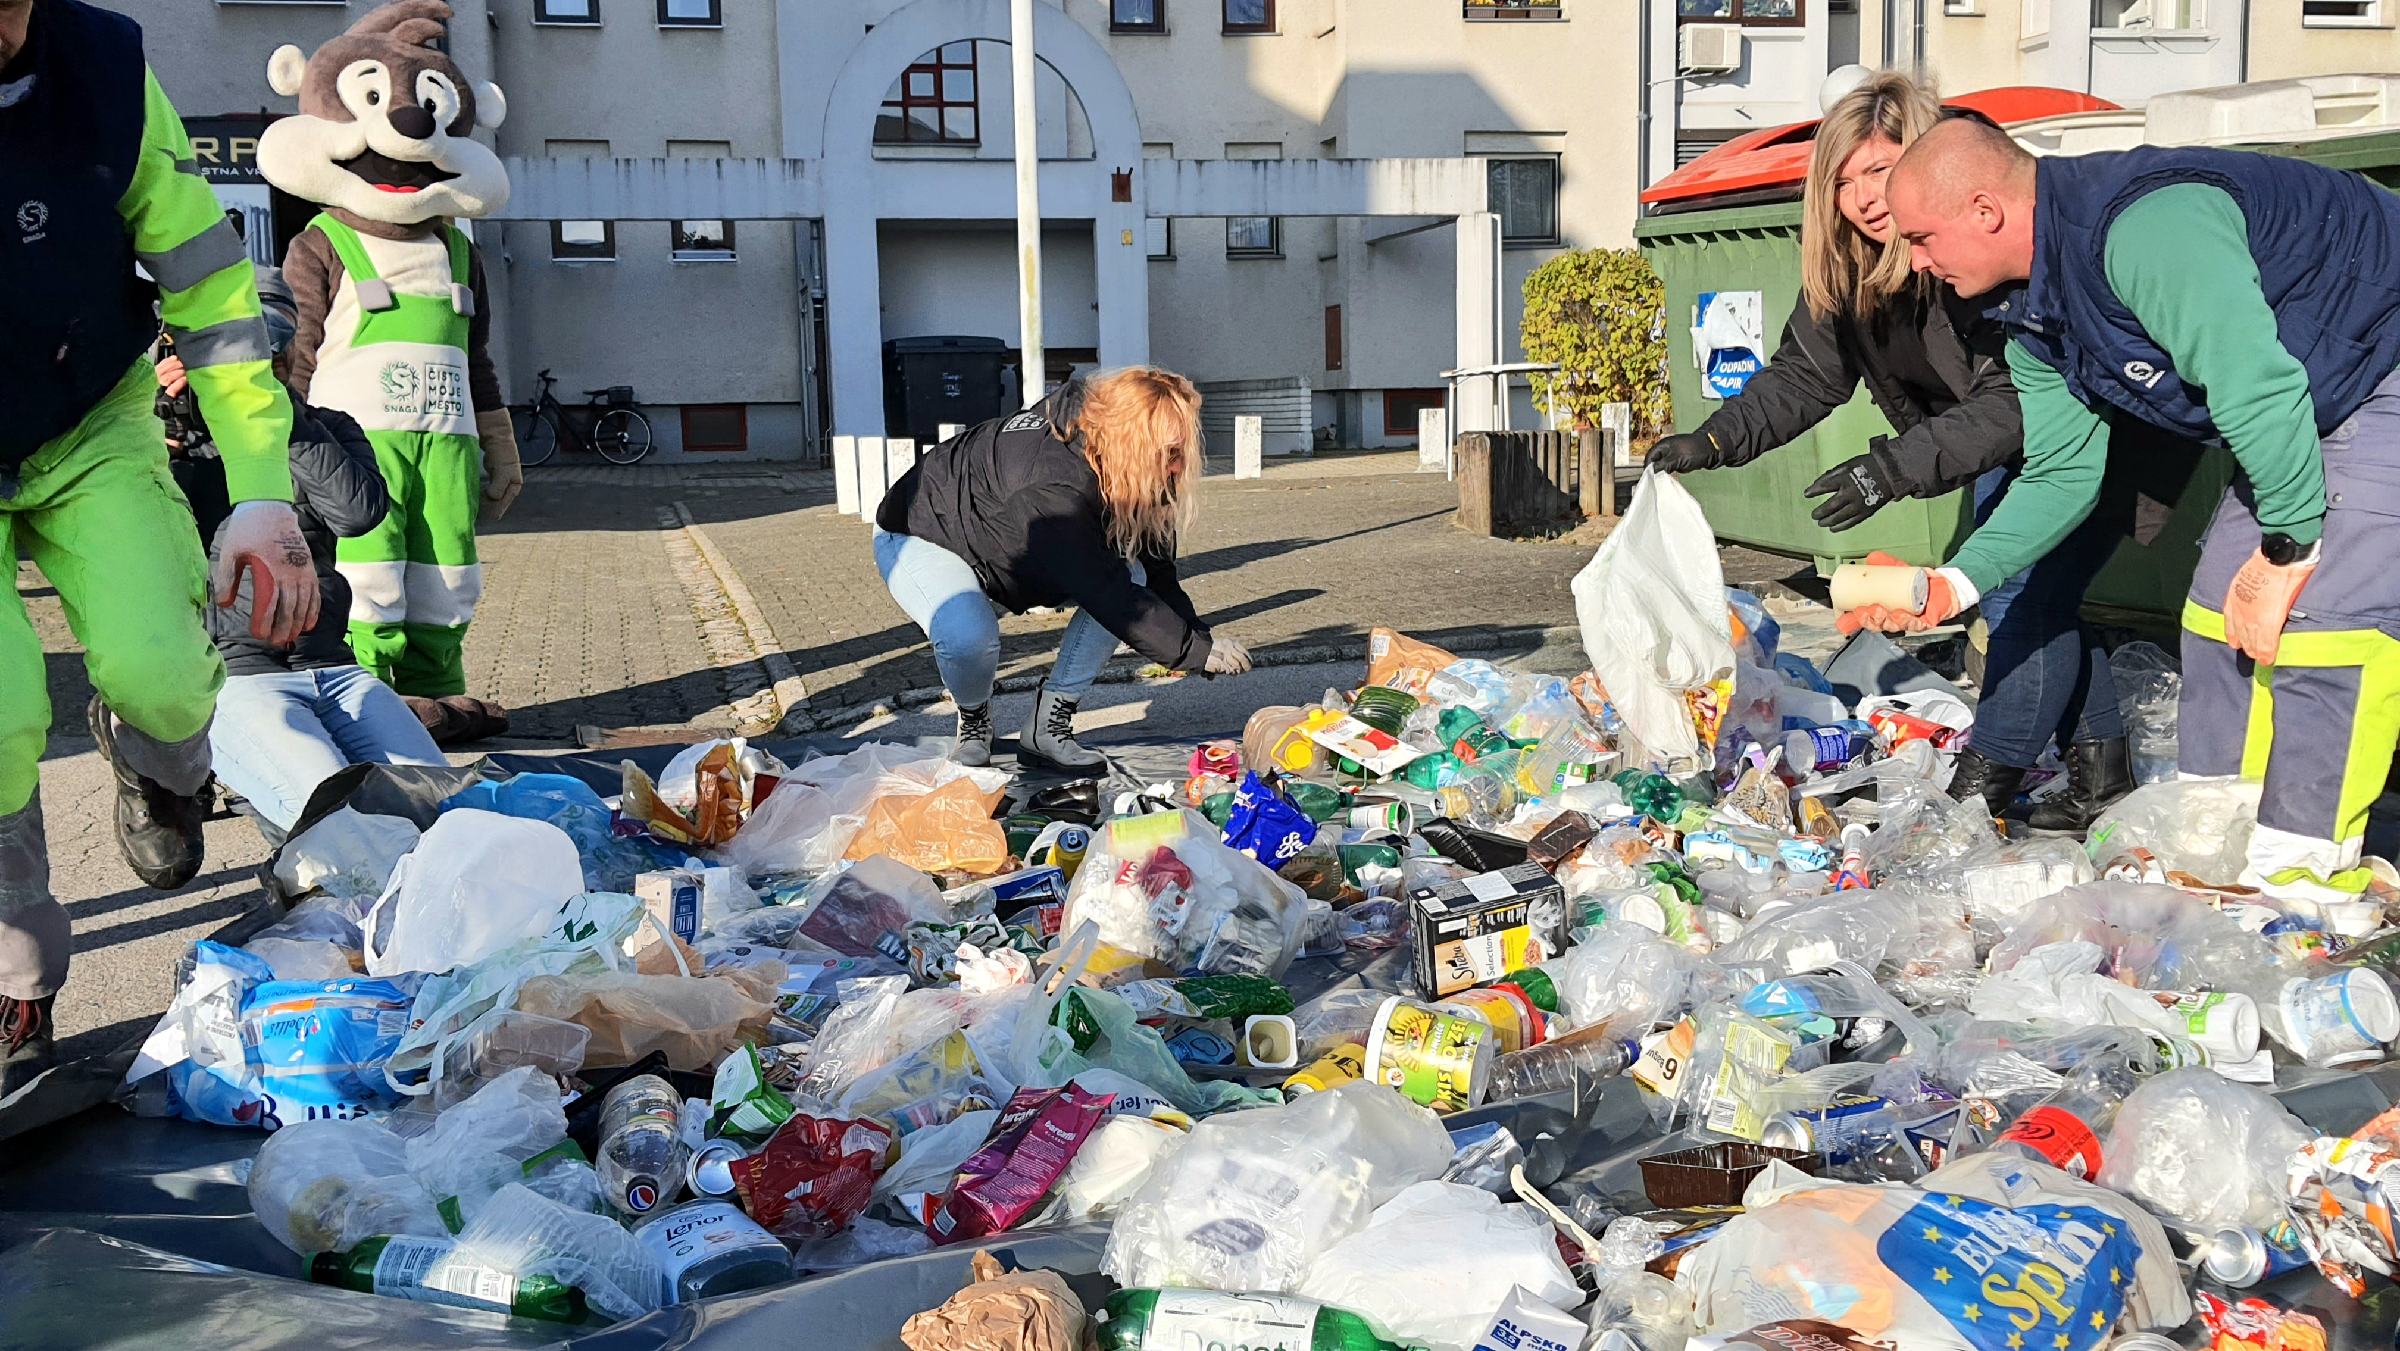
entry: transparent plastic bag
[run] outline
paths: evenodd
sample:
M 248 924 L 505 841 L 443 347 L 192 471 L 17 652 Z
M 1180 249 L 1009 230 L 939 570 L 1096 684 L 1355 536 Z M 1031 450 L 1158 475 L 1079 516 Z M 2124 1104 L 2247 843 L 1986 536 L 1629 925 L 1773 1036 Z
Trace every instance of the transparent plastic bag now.
M 2316 1135 L 2263 1090 L 2225 1079 L 2211 1070 L 2191 1068 L 2171 1071 L 2142 1082 L 2122 1104 L 2105 1147 L 2098 1183 L 2142 1202 L 2154 1212 L 2200 1236 L 2239 1226 L 2268 1230 L 2286 1216 L 2287 1176 L 2293 1155 Z
M 583 890 L 581 861 L 573 840 L 554 825 L 463 808 L 445 813 L 398 864 L 364 924 L 366 971 L 378 976 L 410 971 L 439 972 L 474 963 L 501 950 L 547 932 L 564 904 Z
M 442 1236 L 448 1233 L 433 1203 L 410 1169 L 406 1143 L 379 1122 L 319 1120 L 297 1122 L 267 1137 L 250 1168 L 248 1191 L 255 1217 L 273 1238 L 298 1255 L 346 1251 L 365 1239 L 379 1235 Z
M 890 1026 L 891 1014 L 910 983 L 904 975 L 843 980 L 835 988 L 838 1002 L 811 1047 L 797 1095 L 801 1101 L 828 1109 L 847 1091 L 848 1087 L 891 1059 L 896 1053 Z
M 486 1266 L 519 1278 L 542 1275 L 582 1291 L 591 1308 L 613 1319 L 632 1318 L 661 1307 L 667 1295 L 664 1271 L 654 1257 L 615 1218 L 572 1210 L 520 1183 L 499 1191 L 458 1237 L 457 1259 Z
M 2179 758 L 2178 713 L 2182 682 L 2178 661 L 2155 645 L 2138 641 L 2121 646 L 2110 653 L 2110 663 L 2117 695 L 2127 729 L 2133 775 L 2136 784 L 2144 785 L 2174 780 Z
M 456 1213 L 470 1223 L 495 1193 L 522 1179 L 523 1164 L 567 1138 L 567 1126 L 558 1081 L 530 1066 L 506 1072 L 461 1103 L 439 1113 L 429 1131 L 407 1142 L 407 1165 L 427 1194 L 443 1202 L 455 1202 Z
M 1087 922 L 1096 924 L 1100 941 L 1129 953 L 1156 959 L 1181 972 L 1208 974 L 1239 972 L 1280 977 L 1297 955 L 1306 916 L 1305 893 L 1256 861 L 1224 845 L 1216 828 L 1195 811 L 1116 819 L 1096 834 L 1068 895 L 1063 923 L 1068 930 Z
M 1686 695 L 1732 677 L 1734 660 L 1720 561 L 1706 517 L 1687 489 L 1665 474 L 1643 473 L 1624 517 L 1572 584 L 1585 652 L 1631 737 L 1653 755 L 1669 761 L 1689 760 L 1704 753 Z
M 2150 990 L 2237 990 L 2254 995 L 2264 1017 L 2287 975 L 2269 946 L 2246 932 L 2233 920 L 2177 888 L 2103 880 L 2069 888 L 2033 908 L 1991 952 L 1988 968 L 1995 973 L 2008 971 L 2031 952 L 2053 944 L 2081 941 L 2100 949 L 2102 975 Z
M 797 933 L 845 956 L 895 956 L 902 932 L 910 922 L 950 923 L 954 911 L 929 876 L 894 859 L 879 856 L 862 859 L 846 869 L 821 879 L 796 906 L 803 912 Z
M 2164 869 L 2191 874 L 2204 882 L 2229 883 L 2238 880 L 2246 864 L 2250 837 L 2255 827 L 2262 783 L 2220 779 L 2161 781 L 2138 788 L 2103 812 L 2087 834 L 2087 846 L 2093 858 L 2102 862 L 2130 848 L 2147 849 Z
M 1550 1223 L 1529 1207 L 1506 1204 L 1479 1188 L 1435 1180 L 1415 1183 L 1375 1210 L 1363 1228 L 1330 1244 L 1313 1262 L 1296 1293 L 1367 1317 L 1392 1339 L 1436 1347 L 1471 1347 L 1513 1287 L 1521 1287 L 1544 1302 L 1562 1308 L 1580 1304 L 1584 1296 L 1562 1259 Z
M 1178 1286 L 1241 1291 L 1295 1291 L 1313 1261 L 1338 1240 L 1363 1228 L 1375 1209 L 1413 1183 L 1437 1178 L 1449 1164 L 1452 1142 L 1436 1116 L 1380 1084 L 1350 1083 L 1277 1107 L 1219 1115 L 1200 1122 L 1188 1139 L 1121 1208 L 1108 1240 L 1101 1270 L 1125 1286 Z
M 1674 1019 L 1694 1002 L 1695 993 L 1715 972 L 1689 950 L 1631 924 L 1605 923 L 1588 938 L 1542 967 L 1556 991 L 1568 1027 L 1579 1029 L 1603 1025 L 1628 1036 L 1644 1033 L 1657 1023 Z
M 360 813 L 344 806 L 321 818 L 307 830 L 288 841 L 275 858 L 275 875 L 287 896 L 319 890 L 334 896 L 369 899 L 381 895 L 397 862 L 413 850 L 421 835 L 416 826 L 404 818 Z
M 785 972 L 777 962 L 755 966 L 725 969 L 705 976 L 647 975 L 614 971 L 589 975 L 543 976 L 526 981 L 517 995 L 520 1010 L 583 1025 L 592 1035 L 585 1054 L 592 1064 L 630 1066 L 655 1051 L 666 1054 L 673 1069 L 704 1072 L 742 1042 L 763 1042 L 775 1010 L 774 999 Z

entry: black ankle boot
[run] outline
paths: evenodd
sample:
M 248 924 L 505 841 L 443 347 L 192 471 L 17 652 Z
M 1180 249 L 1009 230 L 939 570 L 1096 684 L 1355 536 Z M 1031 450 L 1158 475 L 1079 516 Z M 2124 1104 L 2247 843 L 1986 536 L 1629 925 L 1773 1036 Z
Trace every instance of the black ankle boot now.
M 2109 807 L 2132 791 L 2134 785 L 2130 768 L 2129 741 L 2121 738 L 2074 742 L 2067 756 L 2068 791 L 2037 805 L 2028 817 L 2028 825 L 2037 830 L 2082 834 Z
M 1999 818 L 2014 801 L 2027 771 L 2022 769 L 1998 764 L 1987 759 L 1970 747 L 1960 752 L 1956 758 L 1954 775 L 1948 791 L 1952 799 L 1963 802 L 1979 794 L 1985 802 L 1990 815 Z
M 165 891 L 180 889 L 200 871 L 205 855 L 204 827 L 210 790 L 189 796 L 178 795 L 133 769 L 118 749 L 112 715 L 96 693 L 86 712 L 100 754 L 110 766 L 115 784 L 115 836 L 121 857 L 146 886 Z

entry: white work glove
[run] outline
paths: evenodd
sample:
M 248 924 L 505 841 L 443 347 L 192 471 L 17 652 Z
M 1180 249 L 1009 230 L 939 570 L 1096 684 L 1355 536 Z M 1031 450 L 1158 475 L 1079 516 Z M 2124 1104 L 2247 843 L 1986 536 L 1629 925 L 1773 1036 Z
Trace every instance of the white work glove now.
M 492 524 L 503 518 L 522 490 L 524 478 L 510 412 L 504 409 L 478 411 L 475 417 L 484 463 L 483 507 L 479 516 L 483 524 Z
M 310 552 L 291 503 L 259 500 L 234 505 L 223 535 L 223 543 L 211 567 L 210 588 L 214 603 L 221 608 L 234 604 L 242 570 L 247 568 L 253 584 L 251 631 L 253 638 L 287 649 L 316 624 L 322 600 Z
M 1213 635 L 1211 648 L 1204 667 L 1207 675 L 1238 675 L 1252 670 L 1252 661 L 1246 649 L 1239 641 L 1223 635 Z

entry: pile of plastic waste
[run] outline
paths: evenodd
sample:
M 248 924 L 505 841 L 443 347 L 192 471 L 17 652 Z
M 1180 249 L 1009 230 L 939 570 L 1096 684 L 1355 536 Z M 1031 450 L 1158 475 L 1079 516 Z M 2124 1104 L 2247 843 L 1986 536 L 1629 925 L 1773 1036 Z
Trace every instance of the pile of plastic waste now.
M 918 1351 L 1187 1347 L 1494 1348 L 1863 1347 L 2078 1351 L 2109 1345 L 2326 1346 L 2326 1328 L 2292 1294 L 2357 1296 L 2399 1272 L 2400 1120 L 2300 1120 L 2280 1098 L 2378 1064 L 2400 1029 L 2400 933 L 2351 938 L 2233 886 L 2256 787 L 2165 781 L 2142 787 L 2083 842 L 2010 837 L 1943 789 L 1973 708 L 1941 686 L 1850 696 L 1780 641 L 1767 609 L 1693 560 L 1604 551 L 1578 586 L 1593 669 L 1564 678 L 1511 670 L 1378 630 L 1359 686 L 1313 706 L 1259 708 L 1239 737 L 1194 747 L 1183 782 L 1025 784 L 915 748 L 875 744 L 790 765 L 740 740 L 690 747 L 654 779 L 630 765 L 611 799 L 567 775 L 516 775 L 453 796 L 429 825 L 342 808 L 289 842 L 276 866 L 302 902 L 244 946 L 199 944 L 125 1091 L 135 1109 L 266 1134 L 248 1179 L 256 1216 L 310 1281 L 408 1299 L 584 1324 L 1047 1226 L 1097 1226 L 1109 1295 L 1088 1306 L 1058 1275 L 977 1259 L 972 1283 L 901 1330 Z

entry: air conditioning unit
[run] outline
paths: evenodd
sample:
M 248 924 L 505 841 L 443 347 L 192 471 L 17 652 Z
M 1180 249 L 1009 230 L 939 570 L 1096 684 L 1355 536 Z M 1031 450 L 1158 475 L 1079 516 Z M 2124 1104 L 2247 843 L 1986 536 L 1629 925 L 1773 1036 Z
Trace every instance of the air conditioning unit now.
M 1733 24 L 1692 23 L 1678 29 L 1678 70 L 1683 73 L 1704 74 L 1723 74 L 1739 70 L 1742 64 L 1744 39 L 1741 27 Z

